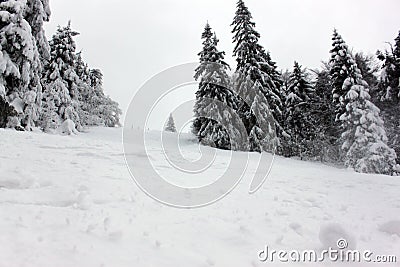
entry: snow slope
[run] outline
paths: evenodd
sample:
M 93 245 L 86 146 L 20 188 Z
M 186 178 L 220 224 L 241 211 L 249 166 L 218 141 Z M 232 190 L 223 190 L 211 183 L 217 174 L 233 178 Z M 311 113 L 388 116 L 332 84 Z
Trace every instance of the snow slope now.
M 252 172 L 256 163 L 257 156 L 251 154 L 249 168 L 242 182 L 230 195 L 213 205 L 199 209 L 189 210 L 171 208 L 158 203 L 140 191 L 130 176 L 123 155 L 121 129 L 93 128 L 87 133 L 74 136 L 61 136 L 0 130 L 0 267 L 29 266 L 46 267 L 107 266 L 114 267 L 133 266 L 137 267 L 218 266 L 229 267 L 244 266 L 275 266 L 280 264 L 263 263 L 258 260 L 258 252 L 267 245 L 276 250 L 320 250 L 345 237 L 352 248 L 372 250 L 375 254 L 396 255 L 398 263 L 375 265 L 371 263 L 366 266 L 400 266 L 400 177 L 358 174 L 348 170 L 338 169 L 320 164 L 281 158 L 277 158 L 267 182 L 254 196 L 247 194 Z M 163 161 L 161 149 L 155 140 L 153 146 L 150 141 L 152 157 L 158 167 L 169 170 L 168 164 Z M 228 152 L 219 152 L 215 164 L 207 171 L 217 174 L 230 155 Z M 188 138 L 182 145 L 182 151 L 190 158 L 196 155 L 199 147 Z M 176 183 L 185 183 L 185 179 L 176 176 Z M 157 133 L 149 133 L 156 140 Z

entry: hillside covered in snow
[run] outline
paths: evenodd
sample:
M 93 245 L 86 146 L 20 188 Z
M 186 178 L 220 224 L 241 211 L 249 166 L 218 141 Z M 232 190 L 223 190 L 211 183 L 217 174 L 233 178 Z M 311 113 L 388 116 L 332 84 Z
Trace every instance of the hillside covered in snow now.
M 65 267 L 82 266 L 139 266 L 143 267 L 210 266 L 274 266 L 280 264 L 259 261 L 259 252 L 267 247 L 276 250 L 312 250 L 320 251 L 335 244 L 338 239 L 345 238 L 352 249 L 373 251 L 374 255 L 396 255 L 400 260 L 400 178 L 380 175 L 367 175 L 314 163 L 277 157 L 268 180 L 256 194 L 248 195 L 248 188 L 258 157 L 257 153 L 251 153 L 248 167 L 241 183 L 231 194 L 215 204 L 198 209 L 179 209 L 165 206 L 150 198 L 138 188 L 131 177 L 125 163 L 122 145 L 122 129 L 92 128 L 88 133 L 69 136 L 48 135 L 40 133 L 0 130 L 0 237 L 0 267 L 33 266 L 61 266 Z M 167 170 L 177 183 L 184 183 L 165 162 L 163 151 L 156 141 L 160 132 L 150 132 L 149 153 L 157 170 Z M 219 151 L 213 164 L 207 171 L 211 174 L 218 174 L 231 157 L 231 152 Z M 198 156 L 198 146 L 191 136 L 184 136 L 180 149 L 189 158 Z M 399 266 L 399 263 L 374 264 L 369 262 L 367 266 Z M 165 142 L 171 142 L 176 136 L 170 134 Z M 232 157 L 242 157 L 241 152 L 233 152 Z M 145 159 L 145 155 L 136 155 L 138 160 Z M 215 153 L 214 149 L 208 148 L 209 153 Z M 295 266 L 304 266 L 309 264 L 300 263 Z

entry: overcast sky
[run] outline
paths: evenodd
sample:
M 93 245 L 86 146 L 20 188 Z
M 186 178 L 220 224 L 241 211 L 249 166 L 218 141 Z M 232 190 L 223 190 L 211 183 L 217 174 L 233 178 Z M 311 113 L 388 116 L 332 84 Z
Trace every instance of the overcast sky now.
M 78 49 L 83 51 L 83 56 L 92 68 L 99 68 L 104 72 L 105 92 L 121 104 L 122 110 L 126 109 L 136 89 L 155 74 L 167 68 L 178 64 L 197 61 L 197 54 L 201 49 L 200 37 L 207 19 L 220 40 L 219 49 L 226 51 L 226 61 L 234 67 L 235 62 L 232 58 L 232 37 L 230 25 L 234 16 L 237 0 L 114 0 L 110 1 L 100 0 L 50 0 L 52 15 L 50 23 L 45 24 L 47 36 L 51 37 L 58 25 L 66 25 L 68 20 L 72 20 L 72 27 L 82 34 L 76 38 Z M 261 35 L 261 44 L 271 52 L 273 60 L 277 62 L 279 68 L 291 68 L 295 59 L 305 67 L 318 68 L 321 61 L 329 58 L 332 30 L 336 27 L 349 46 L 357 51 L 375 53 L 377 49 L 384 49 L 386 41 L 392 42 L 400 29 L 400 0 L 337 0 L 333 1 L 319 0 L 245 0 L 246 4 L 252 13 L 258 31 Z

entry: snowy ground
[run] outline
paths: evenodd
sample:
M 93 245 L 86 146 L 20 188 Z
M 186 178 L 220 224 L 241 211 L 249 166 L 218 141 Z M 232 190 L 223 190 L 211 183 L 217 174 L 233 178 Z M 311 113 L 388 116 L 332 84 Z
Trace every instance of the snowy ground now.
M 254 196 L 247 193 L 252 169 L 252 161 L 245 178 L 235 191 L 221 201 L 201 209 L 189 210 L 175 209 L 159 204 L 140 191 L 130 176 L 123 157 L 121 138 L 122 130 L 95 128 L 86 133 L 67 137 L 34 133 L 23 133 L 0 129 L 0 267 L 26 266 L 43 267 L 109 266 L 114 267 L 132 266 L 137 267 L 220 266 L 225 267 L 274 266 L 278 263 L 263 263 L 258 260 L 258 252 L 266 246 L 276 250 L 322 250 L 340 238 L 346 238 L 352 247 L 362 250 L 368 249 L 379 255 L 397 255 L 397 263 L 385 264 L 363 264 L 359 266 L 400 266 L 400 178 L 375 175 L 364 175 L 319 164 L 281 158 L 277 158 L 268 181 Z M 197 151 L 197 146 L 189 140 L 182 145 L 185 151 Z M 163 154 L 155 143 L 152 147 L 155 161 Z M 220 153 L 216 162 L 221 165 L 230 154 Z M 209 171 L 221 172 L 218 166 Z M 302 267 L 308 264 L 295 264 Z M 252 155 L 250 161 L 257 158 Z

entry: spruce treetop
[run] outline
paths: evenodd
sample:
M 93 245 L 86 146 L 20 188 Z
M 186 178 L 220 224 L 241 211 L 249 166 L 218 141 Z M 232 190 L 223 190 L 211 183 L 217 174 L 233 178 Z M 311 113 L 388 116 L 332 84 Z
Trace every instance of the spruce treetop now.
M 53 36 L 52 40 L 50 40 L 51 54 L 52 58 L 58 58 L 63 61 L 63 62 L 72 66 L 75 64 L 76 54 L 75 55 L 76 48 L 76 44 L 73 38 L 79 34 L 71 29 L 71 22 L 69 22 L 67 26 L 63 27 L 59 26 L 56 32 Z
M 306 72 L 302 69 L 301 65 L 297 62 L 295 62 L 293 71 L 289 77 L 287 93 L 286 102 L 286 116 L 288 120 L 287 123 L 292 124 L 301 124 L 300 118 L 304 119 L 307 114 L 305 113 L 309 112 L 308 108 L 313 98 L 314 90 L 311 85 L 307 78 Z M 289 126 L 293 128 L 293 125 Z M 298 121 L 296 121 L 296 116 L 297 118 Z M 292 129 L 288 129 L 289 131 Z
M 259 59 L 257 58 L 260 54 L 262 47 L 258 43 L 260 35 L 255 29 L 256 24 L 252 20 L 252 16 L 249 10 L 242 0 L 239 0 L 237 4 L 237 8 L 235 17 L 232 24 L 233 28 L 232 33 L 234 34 L 233 41 L 236 44 L 234 50 L 233 55 L 236 56 L 237 66 L 237 71 L 246 72 L 253 69 L 252 66 L 258 65 Z
M 215 33 L 212 33 L 212 30 L 208 22 L 205 27 L 204 31 L 202 35 L 203 43 L 203 50 L 199 53 L 200 65 L 196 68 L 194 78 L 198 81 L 201 77 L 200 83 L 209 83 L 213 82 L 221 86 L 228 87 L 229 85 L 229 77 L 227 71 L 230 69 L 228 64 L 224 61 L 225 53 L 224 51 L 219 51 L 217 47 L 219 41 Z M 199 93 L 203 90 L 199 90 L 198 94 Z
M 348 88 L 344 87 L 343 85 L 345 81 L 350 75 L 355 75 L 357 67 L 350 51 L 349 50 L 347 45 L 341 36 L 335 28 L 333 35 L 332 42 L 333 49 L 329 52 L 331 53 L 330 66 L 330 74 L 332 81 L 332 90 L 333 100 L 335 104 L 335 111 L 337 120 L 345 112 L 346 100 L 346 95 L 348 92 Z
M 331 74 L 333 82 L 334 90 L 334 94 L 337 93 L 337 98 L 343 96 L 340 91 L 344 81 L 348 76 L 354 66 L 351 60 L 350 53 L 347 45 L 341 36 L 335 28 L 334 31 L 332 41 L 333 41 L 332 46 L 334 47 L 330 50 L 331 56 L 330 62 L 331 68 Z

